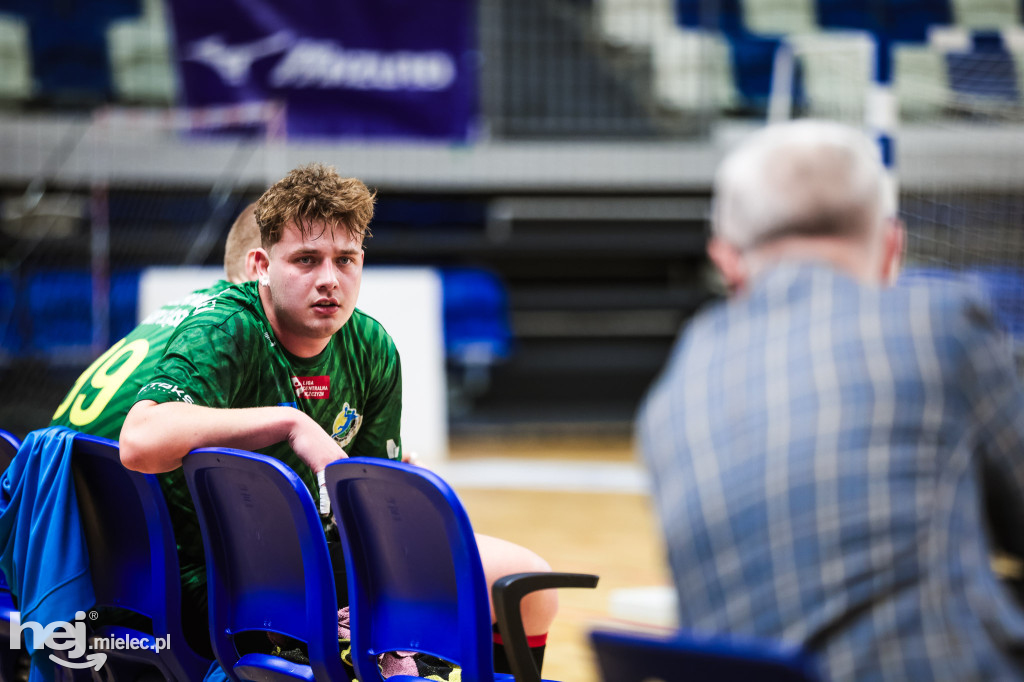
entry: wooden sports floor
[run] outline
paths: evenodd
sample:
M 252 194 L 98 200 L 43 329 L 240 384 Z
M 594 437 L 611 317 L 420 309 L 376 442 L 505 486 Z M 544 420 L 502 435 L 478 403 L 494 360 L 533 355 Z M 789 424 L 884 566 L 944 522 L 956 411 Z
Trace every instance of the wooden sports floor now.
M 452 483 L 468 511 L 476 531 L 513 541 L 536 551 L 548 561 L 554 570 L 599 574 L 598 589 L 559 589 L 560 611 L 548 640 L 543 673 L 544 678 L 569 682 L 599 682 L 586 634 L 598 625 L 630 626 L 645 623 L 645 613 L 636 619 L 611 614 L 609 602 L 618 589 L 669 585 L 659 533 L 645 490 L 646 484 L 642 466 L 634 458 L 628 437 L 605 438 L 551 437 L 515 440 L 474 437 L 452 438 L 450 461 L 435 468 Z

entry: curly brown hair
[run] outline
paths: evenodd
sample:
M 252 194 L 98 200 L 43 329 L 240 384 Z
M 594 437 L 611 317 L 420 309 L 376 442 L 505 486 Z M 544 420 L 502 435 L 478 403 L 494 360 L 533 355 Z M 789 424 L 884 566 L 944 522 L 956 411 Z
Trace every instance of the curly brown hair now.
M 256 202 L 255 218 L 260 230 L 262 247 L 268 249 L 279 241 L 286 226 L 292 222 L 304 237 L 319 237 L 327 228 L 343 227 L 353 239 L 362 241 L 371 236 L 369 224 L 373 216 L 375 196 L 359 179 L 341 177 L 333 167 L 318 163 L 312 163 L 294 169 L 267 190 Z

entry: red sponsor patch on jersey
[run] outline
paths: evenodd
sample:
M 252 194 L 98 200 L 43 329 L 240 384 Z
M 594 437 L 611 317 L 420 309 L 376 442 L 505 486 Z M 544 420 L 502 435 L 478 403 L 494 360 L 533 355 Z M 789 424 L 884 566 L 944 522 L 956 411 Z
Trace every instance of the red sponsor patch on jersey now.
M 330 379 L 328 375 L 320 376 L 303 377 L 293 376 L 292 381 L 295 392 L 297 398 L 318 399 L 326 399 L 330 397 Z

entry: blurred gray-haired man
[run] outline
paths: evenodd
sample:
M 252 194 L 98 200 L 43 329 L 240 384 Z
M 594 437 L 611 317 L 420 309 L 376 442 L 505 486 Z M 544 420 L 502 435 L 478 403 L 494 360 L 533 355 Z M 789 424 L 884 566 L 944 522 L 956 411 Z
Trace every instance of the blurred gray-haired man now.
M 1024 397 L 1004 335 L 971 290 L 953 282 L 891 286 L 900 263 L 904 232 L 895 220 L 886 175 L 872 141 L 850 127 L 819 121 L 801 121 L 765 128 L 743 143 L 723 161 L 716 179 L 713 235 L 707 249 L 733 295 L 696 316 L 682 335 L 666 368 L 646 399 L 637 418 L 638 442 L 649 465 L 684 628 L 710 633 L 760 636 L 802 645 L 819 655 L 823 677 L 833 680 L 1019 679 L 1024 675 L 1024 614 L 989 566 L 993 547 L 1024 555 Z

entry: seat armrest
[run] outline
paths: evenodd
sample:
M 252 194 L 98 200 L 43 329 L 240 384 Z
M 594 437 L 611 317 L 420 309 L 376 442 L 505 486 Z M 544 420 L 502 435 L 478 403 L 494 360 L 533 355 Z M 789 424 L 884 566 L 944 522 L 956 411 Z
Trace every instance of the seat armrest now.
M 528 594 L 538 590 L 567 587 L 588 588 L 595 588 L 600 576 L 590 574 L 547 572 L 519 573 L 502 577 L 495 581 L 492 588 L 492 599 L 499 630 L 514 679 L 518 682 L 541 682 L 540 672 L 530 652 L 521 614 L 520 605 L 522 599 Z

